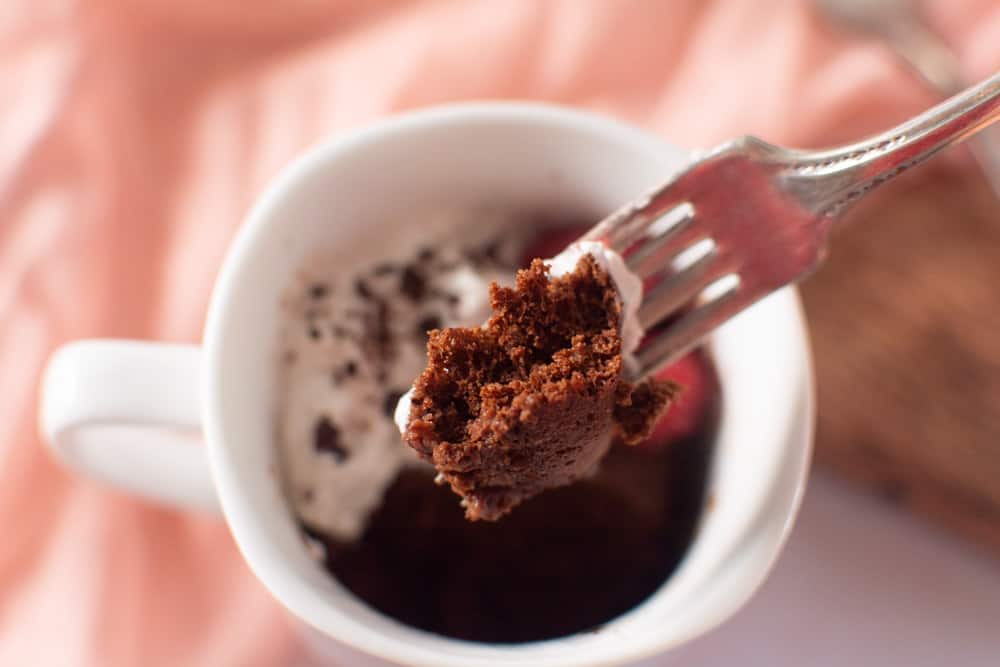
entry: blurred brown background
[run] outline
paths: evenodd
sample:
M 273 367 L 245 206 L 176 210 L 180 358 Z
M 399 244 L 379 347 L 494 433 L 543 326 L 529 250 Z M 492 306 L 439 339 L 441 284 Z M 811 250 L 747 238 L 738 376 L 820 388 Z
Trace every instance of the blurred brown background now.
M 1000 293 L 1000 204 L 976 168 L 932 164 L 900 178 L 850 213 L 849 225 L 835 238 L 827 265 L 803 285 L 802 292 L 811 329 L 818 388 L 817 460 L 885 497 L 985 546 L 1000 557 Z

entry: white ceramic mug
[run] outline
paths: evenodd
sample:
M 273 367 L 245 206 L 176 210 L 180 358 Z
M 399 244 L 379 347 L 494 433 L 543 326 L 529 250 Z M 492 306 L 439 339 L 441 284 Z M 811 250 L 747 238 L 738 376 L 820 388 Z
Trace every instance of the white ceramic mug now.
M 653 136 L 599 116 L 548 106 L 520 104 L 477 104 L 439 108 L 399 117 L 327 141 L 290 165 L 257 203 L 234 240 L 215 286 L 202 347 L 119 341 L 79 341 L 59 349 L 50 361 L 43 386 L 42 428 L 55 453 L 74 469 L 151 498 L 187 507 L 220 507 L 250 568 L 275 598 L 312 629 L 318 650 L 352 664 L 385 660 L 429 667 L 617 665 L 668 649 L 714 627 L 731 615 L 763 581 L 791 526 L 804 485 L 811 446 L 813 398 L 807 339 L 795 291 L 786 288 L 745 312 L 714 334 L 709 344 L 721 378 L 724 405 L 710 466 L 706 504 L 694 541 L 680 566 L 651 598 L 595 632 L 520 645 L 493 645 L 455 640 L 416 630 L 370 609 L 342 587 L 308 555 L 275 476 L 275 424 L 279 297 L 311 248 L 379 234 L 379 226 L 429 204 L 509 206 L 518 209 L 608 212 L 666 178 L 685 163 L 688 156 Z

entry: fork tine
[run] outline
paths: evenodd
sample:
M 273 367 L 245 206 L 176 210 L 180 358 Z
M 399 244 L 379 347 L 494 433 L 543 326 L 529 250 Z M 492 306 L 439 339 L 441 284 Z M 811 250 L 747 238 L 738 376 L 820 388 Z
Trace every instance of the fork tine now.
M 717 280 L 732 272 L 731 266 L 714 249 L 698 259 L 690 266 L 676 273 L 666 273 L 666 277 L 644 294 L 639 311 L 640 322 L 643 327 L 649 329 L 672 314 L 696 297 L 707 287 Z
M 704 229 L 693 223 L 693 216 L 685 216 L 682 220 L 658 237 L 646 240 L 633 251 L 626 254 L 625 259 L 628 266 L 631 270 L 641 277 L 651 276 L 661 269 L 684 250 L 707 237 L 707 233 Z
M 724 294 L 685 313 L 676 321 L 670 323 L 659 330 L 654 330 L 649 333 L 637 352 L 637 357 L 639 370 L 638 377 L 644 377 L 653 373 L 672 362 L 697 345 L 706 334 L 742 310 L 747 304 L 739 287 L 736 287 Z
M 621 220 L 608 229 L 603 241 L 610 247 L 623 251 L 633 243 L 635 238 L 648 226 L 649 217 L 645 208 L 622 212 Z
M 608 216 L 594 227 L 584 236 L 583 240 L 603 241 L 608 246 L 619 251 L 623 250 L 639 238 L 638 230 L 644 232 L 649 222 L 686 203 L 682 195 L 674 185 L 675 181 L 672 179 L 644 196 L 627 204 Z

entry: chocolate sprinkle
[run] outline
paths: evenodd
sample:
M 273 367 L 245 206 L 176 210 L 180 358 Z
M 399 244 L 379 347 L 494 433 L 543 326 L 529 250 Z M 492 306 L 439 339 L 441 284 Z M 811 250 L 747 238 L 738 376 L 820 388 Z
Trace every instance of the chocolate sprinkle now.
M 437 315 L 431 314 L 421 319 L 417 325 L 417 335 L 421 337 L 425 337 L 430 330 L 439 329 L 442 327 L 442 319 Z
M 437 288 L 433 288 L 428 293 L 429 297 L 435 299 L 441 299 L 446 301 L 450 306 L 457 306 L 460 302 L 460 297 L 456 295 Z
M 392 337 L 389 322 L 389 309 L 388 305 L 385 301 L 379 300 L 376 304 L 376 309 L 374 325 L 374 330 L 369 332 L 376 344 L 380 354 L 383 359 L 388 359 L 392 353 Z
M 434 258 L 435 254 L 435 249 L 428 247 L 423 247 L 418 251 L 417 259 L 422 262 L 429 262 Z
M 482 250 L 483 257 L 493 262 L 497 262 L 499 258 L 500 245 L 500 241 L 493 241 L 486 245 Z
M 427 291 L 426 279 L 415 267 L 409 265 L 404 268 L 400 277 L 399 290 L 412 301 L 417 302 L 423 299 Z
M 493 264 L 500 264 L 501 241 L 493 241 L 479 248 L 471 249 L 466 253 L 467 259 L 477 266 L 490 263 Z
M 335 461 L 339 463 L 343 462 L 349 457 L 349 451 L 340 443 L 340 430 L 325 416 L 319 419 L 316 424 L 314 430 L 314 447 L 317 452 L 326 453 L 332 455 Z
M 310 297 L 317 300 L 324 298 L 328 293 L 329 290 L 327 285 L 320 283 L 316 283 L 310 287 L 309 292 Z
M 335 386 L 339 385 L 346 379 L 355 376 L 358 371 L 358 365 L 354 360 L 350 360 L 338 369 L 335 369 L 332 374 L 332 381 Z
M 355 279 L 354 288 L 356 293 L 362 300 L 372 300 L 373 294 L 369 286 L 362 278 Z

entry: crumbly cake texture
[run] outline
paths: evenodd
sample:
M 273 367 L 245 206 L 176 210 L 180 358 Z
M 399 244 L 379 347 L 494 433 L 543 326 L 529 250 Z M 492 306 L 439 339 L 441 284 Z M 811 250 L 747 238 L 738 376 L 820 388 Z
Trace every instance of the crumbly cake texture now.
M 652 379 L 633 384 L 622 378 L 621 307 L 613 281 L 591 256 L 583 256 L 572 273 L 551 279 L 547 265 L 539 258 L 518 273 L 514 289 L 490 285 L 491 319 L 482 327 L 435 330 L 430 333 L 427 347 L 428 365 L 415 383 L 404 441 L 439 471 L 439 479 L 462 497 L 467 519 L 497 520 L 525 500 L 549 488 L 562 486 L 592 474 L 615 438 L 632 445 L 646 438 L 679 389 L 672 382 Z

